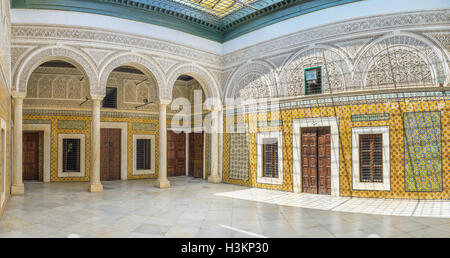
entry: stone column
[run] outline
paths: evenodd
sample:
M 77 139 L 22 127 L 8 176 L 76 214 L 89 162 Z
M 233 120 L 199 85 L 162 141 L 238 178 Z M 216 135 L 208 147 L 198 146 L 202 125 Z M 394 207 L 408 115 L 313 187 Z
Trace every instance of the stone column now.
M 161 188 L 170 188 L 170 183 L 167 178 L 167 130 L 166 126 L 167 120 L 166 113 L 167 105 L 171 102 L 167 100 L 160 100 L 159 105 L 159 169 L 158 178 L 156 182 L 155 186 Z
M 216 107 L 214 107 L 211 112 L 211 174 L 208 179 L 208 182 L 213 183 L 219 183 L 221 182 L 221 178 L 219 176 L 219 166 L 218 168 L 219 162 L 219 113 L 220 109 Z
M 91 143 L 90 178 L 89 192 L 103 192 L 103 187 L 100 180 L 100 116 L 101 100 L 105 97 L 98 95 L 99 96 L 94 95 L 92 98 L 92 124 Z
M 27 94 L 23 93 L 13 93 L 14 107 L 14 121 L 13 142 L 14 146 L 13 147 L 14 156 L 13 163 L 13 182 L 11 192 L 14 195 L 24 195 L 24 190 L 22 165 L 22 151 L 23 145 L 22 141 L 23 131 L 23 122 L 22 118 L 23 110 L 23 100 Z

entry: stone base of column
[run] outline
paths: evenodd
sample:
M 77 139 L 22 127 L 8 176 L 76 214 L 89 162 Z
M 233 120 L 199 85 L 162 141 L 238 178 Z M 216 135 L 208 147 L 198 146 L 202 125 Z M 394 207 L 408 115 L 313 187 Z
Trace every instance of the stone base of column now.
M 89 192 L 96 193 L 103 192 L 103 188 L 102 184 L 90 184 L 88 190 Z
M 12 195 L 24 195 L 24 186 L 23 184 L 21 185 L 12 185 L 11 192 Z
M 221 183 L 221 178 L 217 176 L 209 176 L 208 178 L 208 182 L 210 183 L 214 183 L 218 184 L 216 183 Z
M 164 189 L 165 188 L 170 188 L 170 181 L 166 180 L 162 181 L 161 182 L 158 178 L 155 183 L 155 185 L 156 187 Z

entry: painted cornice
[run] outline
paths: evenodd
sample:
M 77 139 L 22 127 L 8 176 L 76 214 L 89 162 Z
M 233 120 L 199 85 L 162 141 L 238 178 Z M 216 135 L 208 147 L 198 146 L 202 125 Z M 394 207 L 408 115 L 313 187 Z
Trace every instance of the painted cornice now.
M 245 14 L 236 13 L 229 15 L 220 20 L 214 20 L 210 15 L 182 5 L 169 1 L 166 5 L 147 3 L 136 0 L 79 0 L 75 1 L 71 0 L 11 0 L 11 8 L 22 9 L 40 9 L 72 11 L 91 13 L 116 17 L 162 26 L 188 33 L 221 43 L 228 41 L 248 33 L 264 27 L 290 18 L 323 9 L 344 4 L 360 1 L 362 0 L 276 0 L 268 1 L 273 4 L 266 6 L 257 2 L 252 5 L 260 7 L 260 10 L 244 15 Z

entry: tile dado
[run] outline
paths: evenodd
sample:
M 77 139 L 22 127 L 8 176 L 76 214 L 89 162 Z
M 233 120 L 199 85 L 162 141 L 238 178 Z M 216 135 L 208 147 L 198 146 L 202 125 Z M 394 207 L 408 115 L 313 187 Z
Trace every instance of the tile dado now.
M 50 110 L 24 110 L 23 119 L 25 124 L 51 124 L 50 171 L 50 181 L 89 181 L 91 140 L 91 121 L 90 112 L 78 111 Z M 58 177 L 58 134 L 84 134 L 86 139 L 85 168 L 86 173 L 84 177 Z M 156 173 L 151 175 L 132 175 L 132 147 L 133 135 L 153 134 L 156 138 L 156 143 L 159 141 L 158 130 L 158 120 L 150 116 L 139 114 L 139 116 L 125 117 L 121 117 L 101 116 L 101 122 L 119 122 L 126 123 L 128 136 L 126 149 L 128 154 L 127 161 L 128 162 L 127 179 L 157 178 L 158 174 L 158 163 L 159 159 L 158 144 L 156 144 L 155 157 L 156 162 L 155 165 Z M 138 126 L 133 128 L 133 125 L 146 125 L 144 126 Z
M 223 166 L 223 181 L 229 183 L 276 190 L 293 191 L 293 159 L 298 157 L 293 157 L 292 142 L 292 120 L 301 118 L 318 117 L 339 117 L 339 140 L 340 162 L 339 182 L 340 196 L 348 196 L 378 198 L 432 199 L 450 199 L 450 159 L 446 158 L 450 153 L 450 100 L 430 100 L 428 101 L 409 101 L 362 104 L 342 105 L 334 107 L 328 106 L 300 107 L 267 113 L 249 113 L 241 115 L 236 115 L 234 121 L 245 121 L 249 126 L 249 178 L 245 180 L 233 179 L 230 165 L 231 151 L 231 133 L 224 133 Z M 440 110 L 441 126 L 442 178 L 442 190 L 433 192 L 407 191 L 405 181 L 405 153 L 403 115 L 408 112 L 436 112 Z M 369 126 L 389 126 L 390 132 L 390 175 L 391 191 L 355 190 L 352 187 L 352 154 L 351 131 L 353 127 L 366 127 Z M 257 184 L 256 179 L 256 163 L 257 157 L 256 146 L 256 135 L 261 129 L 257 128 L 257 123 L 249 121 L 260 121 L 282 120 L 282 125 L 278 128 L 268 128 L 264 130 L 275 131 L 282 129 L 283 133 L 283 156 L 284 178 L 282 185 Z M 389 119 L 379 119 L 375 120 L 369 119 L 351 119 L 355 115 L 375 115 L 380 113 L 389 115 Z M 227 117 L 224 117 L 224 131 L 227 127 Z

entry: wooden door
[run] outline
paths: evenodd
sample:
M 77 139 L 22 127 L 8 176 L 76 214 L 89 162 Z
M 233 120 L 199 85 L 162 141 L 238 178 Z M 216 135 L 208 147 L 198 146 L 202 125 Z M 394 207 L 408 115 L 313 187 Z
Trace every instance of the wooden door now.
M 323 128 L 318 128 L 318 194 L 331 194 L 331 148 L 330 129 L 328 126 Z
M 301 158 L 302 162 L 302 191 L 307 193 L 322 194 L 331 194 L 331 148 L 330 127 L 322 127 L 320 128 L 302 128 L 301 134 L 302 156 Z
M 121 129 L 101 128 L 101 143 L 100 166 L 100 177 L 102 181 L 117 180 L 121 180 Z
M 184 132 L 178 132 L 168 131 L 167 134 L 167 176 L 182 176 L 186 175 L 186 157 L 185 159 L 186 151 L 186 137 Z
M 203 132 L 201 133 L 190 133 L 189 136 L 189 176 L 191 176 L 201 178 L 203 177 Z
M 23 180 L 39 180 L 39 132 L 34 132 L 32 133 L 23 133 L 23 149 L 22 147 L 23 155 L 23 169 Z
M 313 128 L 302 128 L 301 135 L 301 143 L 302 147 L 301 151 L 302 157 L 302 184 L 303 192 L 308 193 L 317 193 L 317 131 Z

